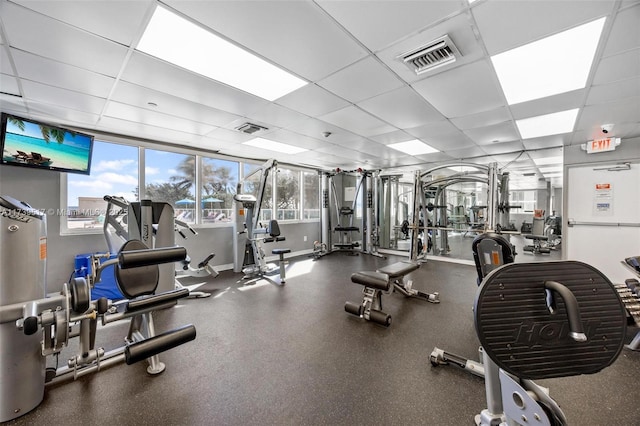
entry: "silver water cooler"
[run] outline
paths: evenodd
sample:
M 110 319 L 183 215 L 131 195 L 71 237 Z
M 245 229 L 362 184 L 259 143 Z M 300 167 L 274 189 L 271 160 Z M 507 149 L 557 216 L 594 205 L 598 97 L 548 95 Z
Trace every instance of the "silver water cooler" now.
M 0 310 L 8 306 L 45 298 L 46 294 L 45 274 L 46 270 L 46 216 L 27 205 L 12 198 L 0 195 Z M 0 422 L 5 422 L 25 414 L 39 405 L 44 396 L 46 360 L 41 351 L 42 332 L 28 335 L 16 327 L 15 321 L 5 321 L 0 314 Z

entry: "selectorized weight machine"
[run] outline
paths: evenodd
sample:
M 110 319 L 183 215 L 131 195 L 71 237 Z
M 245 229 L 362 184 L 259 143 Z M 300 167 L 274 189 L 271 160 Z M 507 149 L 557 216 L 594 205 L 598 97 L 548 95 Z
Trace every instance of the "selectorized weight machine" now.
M 0 336 L 0 422 L 8 421 L 27 413 L 38 406 L 43 399 L 45 385 L 70 376 L 75 378 L 103 369 L 120 362 L 131 364 L 147 359 L 149 374 L 160 374 L 166 366 L 159 361 L 158 354 L 194 339 L 197 332 L 192 324 L 156 335 L 152 311 L 169 308 L 188 295 L 187 289 L 156 292 L 160 275 L 158 264 L 171 263 L 185 259 L 186 251 L 182 246 L 150 250 L 139 239 L 126 242 L 116 258 L 102 262 L 100 257 L 92 258 L 90 270 L 86 277 L 76 278 L 64 284 L 59 294 L 47 295 L 45 278 L 47 253 L 46 236 L 46 216 L 27 204 L 6 196 L 0 196 Z M 124 346 L 109 350 L 96 346 L 96 335 L 99 321 L 102 325 L 126 319 L 130 320 Z M 115 267 L 116 282 L 126 300 L 114 302 L 105 298 L 91 300 L 91 288 L 100 278 L 102 271 L 109 266 Z M 78 351 L 61 367 L 47 368 L 47 356 L 58 357 L 73 338 L 78 338 Z
M 435 348 L 430 357 L 433 366 L 453 364 L 485 379 L 487 406 L 475 419 L 477 425 L 490 426 L 538 425 L 542 426 L 567 425 L 567 419 L 559 406 L 549 395 L 549 390 L 540 386 L 532 380 L 566 377 L 584 374 L 594 374 L 612 364 L 622 350 L 626 328 L 626 320 L 623 306 L 614 286 L 604 275 L 590 265 L 575 261 L 564 261 L 533 263 L 513 263 L 512 246 L 502 235 L 484 234 L 474 240 L 474 257 L 480 281 L 474 304 L 475 326 L 481 345 L 479 363 Z
M 241 272 L 246 275 L 242 279 L 254 280 L 265 278 L 277 284 L 284 284 L 286 277 L 285 262 L 284 255 L 292 251 L 287 248 L 272 248 L 272 254 L 279 256 L 279 264 L 277 265 L 267 262 L 264 244 L 285 241 L 285 237 L 281 235 L 277 220 L 271 219 L 266 227 L 260 226 L 260 213 L 267 183 L 271 171 L 276 169 L 278 163 L 274 160 L 269 160 L 252 173 L 245 177 L 243 182 L 239 182 L 234 200 L 234 272 Z M 258 174 L 260 175 L 255 195 L 243 193 L 243 184 Z
M 174 210 L 170 204 L 163 202 L 154 202 L 150 200 L 142 200 L 138 202 L 130 202 L 121 197 L 106 195 L 103 199 L 108 202 L 103 229 L 109 253 L 117 253 L 125 242 L 131 239 L 138 239 L 144 242 L 150 248 L 175 247 L 175 232 L 185 239 L 184 229 L 190 231 L 193 235 L 197 235 L 196 231 L 185 222 L 174 218 Z M 176 275 L 196 277 L 216 277 L 219 273 L 208 263 L 216 255 L 212 253 L 199 263 L 196 269 L 191 266 L 191 260 L 188 256 L 179 262 L 179 270 L 173 265 L 168 264 L 160 266 L 159 291 L 167 291 L 174 288 L 183 288 L 182 284 L 177 280 Z M 184 287 L 189 290 L 189 297 L 208 298 L 211 294 L 195 290 L 203 284 L 196 284 Z

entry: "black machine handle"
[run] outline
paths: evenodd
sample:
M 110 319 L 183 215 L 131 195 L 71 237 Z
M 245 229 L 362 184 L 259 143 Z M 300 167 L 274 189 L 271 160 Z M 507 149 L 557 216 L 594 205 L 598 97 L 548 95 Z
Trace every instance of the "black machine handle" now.
M 569 336 L 576 341 L 581 342 L 587 341 L 587 337 L 584 331 L 579 308 L 577 300 L 574 294 L 565 286 L 555 281 L 545 281 L 544 285 L 546 290 L 556 292 L 564 301 L 566 308 L 570 331 Z M 550 309 L 551 310 L 555 309 L 551 293 L 546 301 Z
M 123 251 L 118 254 L 118 261 L 120 268 L 124 269 L 158 264 L 182 261 L 187 257 L 187 250 L 183 247 L 166 247 L 168 248 L 147 249 Z
M 145 359 L 193 340 L 196 338 L 196 330 L 194 326 L 190 324 L 177 329 L 163 333 L 145 340 L 128 345 L 125 349 L 125 361 L 128 366 L 132 364 Z

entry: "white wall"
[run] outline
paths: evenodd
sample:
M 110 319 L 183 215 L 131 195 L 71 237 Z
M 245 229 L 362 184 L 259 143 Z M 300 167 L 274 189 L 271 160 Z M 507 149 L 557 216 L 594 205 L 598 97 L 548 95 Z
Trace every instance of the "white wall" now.
M 564 157 L 565 173 L 563 219 L 563 258 L 583 261 L 598 268 L 614 282 L 623 282 L 625 278 L 630 278 L 634 274 L 622 266 L 621 262 L 624 258 L 640 255 L 640 227 L 610 226 L 611 225 L 640 223 L 640 138 L 622 140 L 621 144 L 615 151 L 589 155 L 578 146 L 566 147 Z M 607 211 L 598 211 L 594 206 L 601 193 L 594 188 L 596 183 L 611 183 L 613 190 L 610 197 L 611 209 Z M 622 162 L 631 162 L 631 170 L 621 171 L 593 170 L 617 165 Z M 567 226 L 569 220 L 585 223 L 594 223 L 594 225 L 578 225 L 571 227 Z

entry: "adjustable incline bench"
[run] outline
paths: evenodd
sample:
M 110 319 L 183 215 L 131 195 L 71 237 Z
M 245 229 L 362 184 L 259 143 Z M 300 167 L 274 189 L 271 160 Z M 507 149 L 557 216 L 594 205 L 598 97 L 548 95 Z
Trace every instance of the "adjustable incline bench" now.
M 363 301 L 359 304 L 348 302 L 345 303 L 345 311 L 352 314 L 388 327 L 391 323 L 391 316 L 382 311 L 382 292 L 390 293 L 396 290 L 408 297 L 415 297 L 433 303 L 440 303 L 439 294 L 436 292 L 431 294 L 418 291 L 412 288 L 412 280 L 404 283 L 404 276 L 418 269 L 420 264 L 407 261 L 400 261 L 374 271 L 367 271 L 357 272 L 351 275 L 351 282 L 365 286 L 363 290 Z

